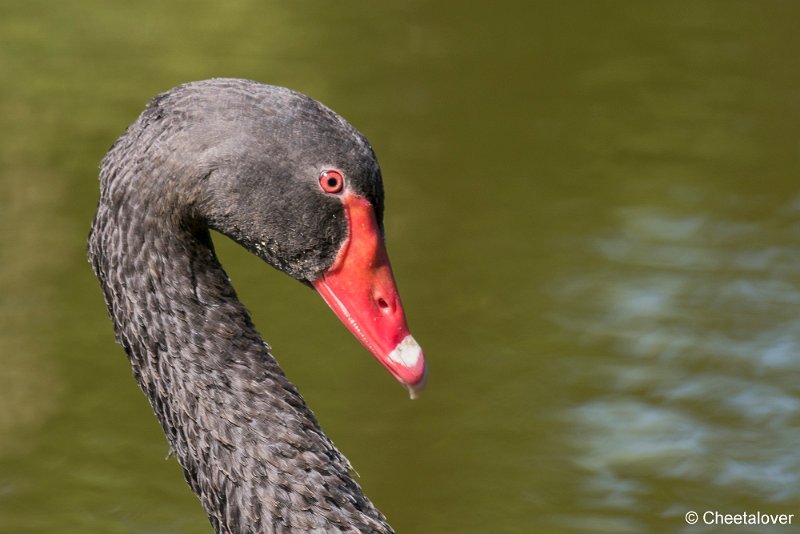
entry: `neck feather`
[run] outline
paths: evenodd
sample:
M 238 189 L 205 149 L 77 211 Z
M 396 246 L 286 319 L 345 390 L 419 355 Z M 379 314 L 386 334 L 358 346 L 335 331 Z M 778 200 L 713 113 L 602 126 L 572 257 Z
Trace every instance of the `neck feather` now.
M 103 289 L 119 342 L 124 346 L 139 385 L 147 396 L 193 491 L 197 494 L 217 532 L 274 532 L 298 530 L 393 532 L 350 475 L 350 464 L 327 438 L 295 387 L 288 381 L 256 330 L 216 257 L 207 228 L 189 230 L 124 208 L 112 209 L 101 201 L 89 241 L 89 256 Z

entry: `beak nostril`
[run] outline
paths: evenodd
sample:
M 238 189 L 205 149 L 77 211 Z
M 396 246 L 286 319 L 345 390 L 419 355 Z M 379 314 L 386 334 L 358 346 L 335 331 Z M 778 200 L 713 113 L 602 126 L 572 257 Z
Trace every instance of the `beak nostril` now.
M 384 298 L 380 297 L 378 297 L 377 302 L 378 306 L 383 310 L 385 310 L 390 307 L 389 306 L 389 305 Z

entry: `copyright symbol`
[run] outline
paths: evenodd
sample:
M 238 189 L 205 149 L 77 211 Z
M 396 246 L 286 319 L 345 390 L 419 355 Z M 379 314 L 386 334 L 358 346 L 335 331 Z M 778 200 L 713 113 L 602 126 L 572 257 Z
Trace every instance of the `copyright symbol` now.
M 699 518 L 699 517 L 697 513 L 698 512 L 690 511 L 685 514 L 685 519 L 686 523 L 692 525 L 692 524 L 696 524 Z

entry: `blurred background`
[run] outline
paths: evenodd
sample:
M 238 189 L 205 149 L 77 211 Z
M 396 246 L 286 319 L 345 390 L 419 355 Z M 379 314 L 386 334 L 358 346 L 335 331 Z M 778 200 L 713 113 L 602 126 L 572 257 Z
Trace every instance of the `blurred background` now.
M 687 526 L 686 511 L 797 513 L 800 504 L 800 116 L 800 3 L 775 1 L 573 1 L 501 2 L 212 1 L 25 0 L 0 3 L 0 533 L 188 533 L 212 531 L 197 500 L 189 490 L 119 346 L 85 255 L 85 241 L 97 199 L 97 162 L 154 95 L 182 82 L 218 76 L 249 78 L 306 92 L 339 112 L 370 138 L 383 167 L 387 199 L 386 226 L 389 249 L 412 330 L 426 351 L 431 371 L 428 392 L 413 403 L 314 294 L 217 235 L 218 252 L 257 325 L 331 437 L 354 464 L 363 487 L 400 533 L 661 532 L 728 531 L 723 527 Z M 737 532 L 788 532 L 787 528 L 739 527 Z

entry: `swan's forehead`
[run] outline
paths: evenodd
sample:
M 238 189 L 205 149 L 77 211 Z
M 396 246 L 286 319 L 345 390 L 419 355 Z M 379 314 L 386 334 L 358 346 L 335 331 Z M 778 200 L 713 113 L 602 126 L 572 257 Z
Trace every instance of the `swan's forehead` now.
M 368 140 L 342 117 L 321 103 L 304 95 L 286 89 L 237 80 L 217 80 L 182 88 L 156 105 L 167 116 L 173 133 L 167 152 L 183 160 L 174 164 L 179 167 L 191 164 L 210 171 L 218 169 L 241 185 L 255 186 L 259 182 L 280 187 L 275 181 L 303 185 L 296 190 L 317 191 L 320 172 L 333 168 L 343 171 L 349 190 L 369 200 L 380 224 L 383 217 L 383 186 L 379 165 Z

